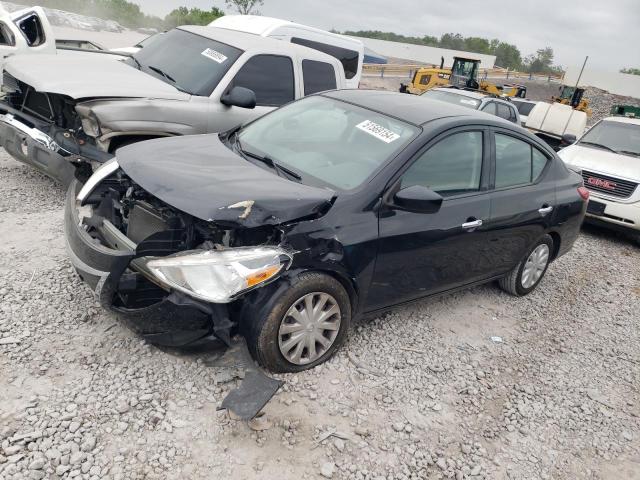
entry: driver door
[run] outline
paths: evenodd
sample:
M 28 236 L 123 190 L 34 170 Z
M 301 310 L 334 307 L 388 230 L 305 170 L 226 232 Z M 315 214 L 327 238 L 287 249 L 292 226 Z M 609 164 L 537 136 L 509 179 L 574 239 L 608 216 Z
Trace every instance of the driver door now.
M 401 189 L 415 185 L 423 185 L 444 197 L 439 212 L 429 214 L 405 211 L 390 204 L 382 207 L 379 216 L 379 248 L 367 309 L 374 310 L 401 303 L 475 282 L 492 276 L 492 260 L 488 246 L 488 233 L 485 226 L 490 216 L 490 200 L 488 191 L 490 147 L 488 132 L 483 128 L 466 128 L 448 132 L 428 144 L 389 185 Z

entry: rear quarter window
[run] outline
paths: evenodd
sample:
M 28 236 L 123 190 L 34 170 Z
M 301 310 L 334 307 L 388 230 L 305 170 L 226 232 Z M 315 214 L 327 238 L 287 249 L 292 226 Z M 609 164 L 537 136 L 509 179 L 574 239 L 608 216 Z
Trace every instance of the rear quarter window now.
M 332 90 L 337 88 L 335 68 L 331 64 L 324 62 L 309 60 L 303 60 L 302 64 L 304 87 L 304 96 L 328 90 Z
M 290 42 L 292 43 L 308 47 L 322 52 L 332 56 L 340 61 L 343 65 L 346 79 L 352 79 L 357 75 L 359 63 L 359 53 L 356 51 L 328 44 L 320 42 L 312 41 L 307 39 L 292 37 Z

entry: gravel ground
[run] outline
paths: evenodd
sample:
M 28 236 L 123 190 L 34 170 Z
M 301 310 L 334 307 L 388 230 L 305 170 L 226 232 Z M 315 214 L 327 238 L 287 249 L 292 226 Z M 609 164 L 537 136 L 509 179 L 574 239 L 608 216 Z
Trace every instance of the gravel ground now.
M 638 246 L 605 231 L 587 229 L 572 252 L 553 264 L 538 291 L 523 300 L 510 297 L 492 285 L 421 302 L 356 327 L 344 348 L 332 361 L 307 373 L 281 376 L 287 384 L 266 407 L 264 416 L 249 425 L 215 410 L 234 383 L 224 383 L 224 373 L 204 365 L 213 351 L 162 351 L 140 340 L 96 304 L 90 291 L 78 280 L 65 254 L 62 227 L 63 192 L 54 182 L 0 153 L 0 434 L 0 479 L 203 479 L 207 478 L 354 479 L 640 479 L 640 336 L 638 326 L 640 306 L 640 258 Z

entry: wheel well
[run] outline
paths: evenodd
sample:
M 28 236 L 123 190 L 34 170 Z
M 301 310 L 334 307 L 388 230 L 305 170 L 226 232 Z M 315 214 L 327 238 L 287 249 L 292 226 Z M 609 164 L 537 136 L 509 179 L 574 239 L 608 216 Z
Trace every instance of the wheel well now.
M 114 154 L 117 149 L 128 145 L 142 141 L 154 139 L 159 138 L 163 138 L 163 136 L 153 135 L 124 135 L 122 136 L 118 136 L 113 138 L 110 143 L 108 148 L 109 153 Z
M 317 272 L 327 275 L 333 278 L 339 282 L 347 292 L 351 303 L 352 317 L 357 313 L 358 307 L 358 293 L 353 281 L 334 271 L 328 270 L 317 270 Z
M 553 245 L 552 260 L 555 260 L 559 252 L 561 243 L 561 239 L 560 235 L 556 232 L 549 232 L 549 237 L 550 235 L 553 241 Z

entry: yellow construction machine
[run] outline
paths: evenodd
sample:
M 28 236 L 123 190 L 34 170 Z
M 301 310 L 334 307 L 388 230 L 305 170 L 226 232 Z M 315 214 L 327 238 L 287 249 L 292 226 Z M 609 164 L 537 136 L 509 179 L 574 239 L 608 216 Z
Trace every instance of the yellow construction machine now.
M 400 92 L 419 95 L 430 89 L 443 86 L 452 86 L 460 88 L 468 88 L 482 91 L 492 95 L 525 98 L 526 94 L 526 87 L 521 85 L 510 85 L 500 86 L 484 80 L 478 80 L 480 60 L 458 57 L 454 57 L 452 68 L 444 68 L 444 58 L 441 59 L 440 67 L 427 67 L 418 69 L 415 73 L 412 80 L 409 84 L 401 84 Z
M 586 113 L 589 118 L 592 114 L 592 110 L 589 107 L 589 102 L 584 97 L 585 89 L 580 87 L 574 87 L 563 85 L 559 89 L 559 96 L 552 96 L 552 101 L 570 106 L 577 111 L 582 111 Z

